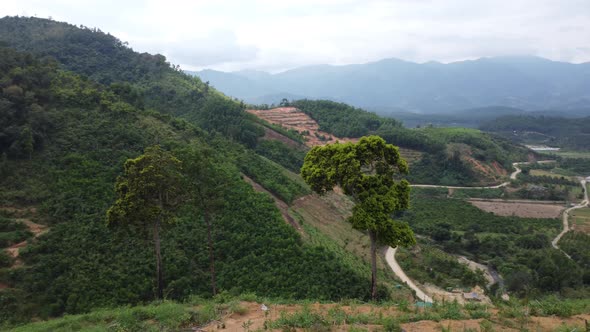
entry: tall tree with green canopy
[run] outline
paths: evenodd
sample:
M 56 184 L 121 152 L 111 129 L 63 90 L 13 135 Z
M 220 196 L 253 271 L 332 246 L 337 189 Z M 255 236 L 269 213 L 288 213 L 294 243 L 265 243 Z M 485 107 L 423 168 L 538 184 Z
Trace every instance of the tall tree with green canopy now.
M 395 213 L 408 208 L 410 187 L 409 183 L 404 179 L 397 181 L 395 179 L 408 172 L 408 166 L 405 160 L 400 156 L 398 148 L 385 142 L 380 136 L 369 136 L 360 138 L 359 143 L 336 143 L 312 148 L 306 156 L 301 171 L 302 178 L 311 186 L 312 190 L 320 194 L 332 190 L 336 186 L 340 186 L 345 194 L 351 197 L 355 203 L 352 214 L 348 221 L 352 223 L 353 228 L 368 233 L 371 243 L 371 256 L 372 272 L 371 295 L 372 299 L 376 299 L 377 281 L 376 252 L 377 244 L 392 246 L 410 246 L 416 244 L 413 232 L 407 223 L 393 220 L 392 217 Z
M 124 174 L 117 178 L 115 189 L 117 197 L 116 201 L 107 212 L 107 222 L 108 226 L 121 225 L 129 225 L 141 232 L 146 232 L 152 235 L 156 260 L 157 299 L 162 299 L 164 286 L 162 261 L 160 245 L 160 234 L 161 228 L 174 222 L 175 212 L 184 198 L 181 188 L 182 179 L 181 162 L 169 152 L 164 150 L 159 146 L 147 147 L 145 153 L 137 158 L 127 160 L 124 165 Z
M 214 151 L 210 148 L 193 144 L 191 147 L 181 150 L 178 155 L 183 160 L 186 187 L 189 188 L 189 197 L 191 205 L 198 210 L 199 217 L 203 218 L 207 228 L 207 243 L 209 258 L 209 264 L 212 294 L 216 295 L 217 291 L 216 284 L 214 234 L 216 217 L 225 204 L 224 192 L 230 186 L 233 175 L 228 168 L 229 166 L 218 160 L 215 160 Z

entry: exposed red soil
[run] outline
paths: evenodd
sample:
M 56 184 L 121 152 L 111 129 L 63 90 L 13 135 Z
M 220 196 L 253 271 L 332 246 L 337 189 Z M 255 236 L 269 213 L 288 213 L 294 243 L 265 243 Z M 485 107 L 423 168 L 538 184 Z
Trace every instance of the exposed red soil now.
M 491 318 L 485 324 L 483 319 L 450 320 L 434 321 L 425 320 L 409 323 L 401 324 L 402 329 L 407 332 L 438 332 L 443 330 L 456 331 L 483 331 L 482 326 L 486 324 L 491 327 L 493 331 L 553 331 L 559 328 L 567 327 L 581 331 L 585 329 L 585 321 L 590 319 L 589 313 L 566 318 L 556 317 L 530 317 L 526 320 L 508 319 L 501 318 L 496 310 L 490 309 Z M 267 305 L 267 311 L 262 311 L 262 303 L 242 302 L 240 313 L 230 313 L 218 320 L 200 328 L 192 328 L 198 331 L 247 331 L 266 330 L 265 325 L 277 320 L 282 316 L 304 311 L 303 305 Z M 365 305 L 342 306 L 335 304 L 322 304 L 314 303 L 307 308 L 312 312 L 318 313 L 325 317 L 330 309 L 338 308 L 350 315 L 370 315 L 388 317 L 396 317 L 406 314 L 394 307 L 380 307 Z M 339 323 L 332 322 L 329 331 L 349 331 L 355 327 L 365 331 L 383 331 L 383 327 L 379 325 Z M 290 328 L 289 331 L 306 331 L 310 329 Z M 282 329 L 267 329 L 271 331 L 282 331 Z
M 264 128 L 265 133 L 262 139 L 267 140 L 277 140 L 282 142 L 289 146 L 289 147 L 297 149 L 305 149 L 305 146 L 298 142 L 269 128 L 265 127 Z
M 268 110 L 246 110 L 250 113 L 270 123 L 279 125 L 287 129 L 292 129 L 302 134 L 306 140 L 306 145 L 310 147 L 338 142 L 354 142 L 358 140 L 353 138 L 340 138 L 326 132 L 320 131 L 318 123 L 308 115 L 296 108 L 292 107 L 281 107 Z
M 500 165 L 497 161 L 493 161 L 491 164 L 491 165 L 494 170 L 496 174 L 500 174 L 500 175 L 504 176 L 508 175 L 508 171 Z
M 17 217 L 15 220 L 26 225 L 35 238 L 45 233 L 49 230 L 47 226 L 35 223 L 26 217 L 30 216 L 36 213 L 36 208 L 26 208 L 4 207 L 0 207 L 0 210 L 5 211 Z M 28 241 L 26 240 L 15 244 L 9 247 L 4 249 L 14 260 L 14 262 L 11 268 L 16 268 L 22 266 L 23 262 L 19 259 L 20 249 L 26 247 Z
M 465 156 L 464 159 L 471 164 L 474 170 L 482 175 L 486 178 L 493 182 L 497 182 L 507 175 L 507 171 L 501 167 L 498 163 L 494 161 L 491 165 L 487 165 L 469 156 Z

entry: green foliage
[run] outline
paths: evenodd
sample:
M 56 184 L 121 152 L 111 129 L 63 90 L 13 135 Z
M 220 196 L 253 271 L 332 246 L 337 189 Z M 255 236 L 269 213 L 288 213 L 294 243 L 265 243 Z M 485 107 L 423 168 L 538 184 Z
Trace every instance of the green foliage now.
M 250 151 L 246 150 L 238 156 L 237 160 L 241 171 L 285 202 L 290 203 L 296 198 L 309 193 L 310 191 L 304 183 L 293 181 L 286 173 L 286 172 L 271 161 Z
M 21 242 L 32 236 L 26 225 L 13 219 L 2 217 L 0 215 L 0 248 L 5 248 L 17 243 Z M 1 261 L 7 262 L 7 258 L 5 256 Z
M 32 119 L 7 118 L 6 128 L 18 127 L 17 134 L 29 123 L 34 134 L 36 128 L 48 128 L 41 144 L 31 155 L 3 153 L 0 198 L 5 205 L 25 204 L 39 207 L 37 216 L 51 225 L 51 230 L 19 252 L 25 267 L 12 270 L 0 270 L 0 280 L 11 288 L 0 290 L 0 317 L 6 321 L 25 321 L 34 316 L 49 317 L 67 313 L 87 312 L 94 308 L 146 303 L 154 298 L 153 272 L 155 268 L 153 249 L 148 239 L 134 231 L 132 227 L 107 227 L 104 216 L 116 198 L 112 190 L 126 160 L 138 158 L 147 147 L 157 144 L 170 151 L 180 151 L 191 143 L 217 150 L 219 158 L 231 164 L 225 177 L 231 183 L 218 194 L 223 198 L 223 207 L 216 219 L 216 229 L 213 233 L 217 254 L 216 267 L 218 288 L 237 294 L 244 292 L 291 299 L 313 299 L 368 298 L 368 279 L 343 263 L 342 258 L 322 247 L 302 243 L 297 233 L 283 221 L 272 200 L 265 194 L 258 194 L 240 178 L 237 168 L 279 193 L 287 202 L 310 191 L 304 183 L 298 182 L 280 166 L 234 142 L 238 139 L 224 128 L 210 127 L 212 134 L 207 134 L 188 122 L 157 111 L 175 110 L 175 105 L 164 102 L 168 100 L 191 104 L 181 112 L 199 111 L 203 105 L 184 98 L 181 92 L 197 83 L 166 69 L 164 75 L 180 97 L 169 98 L 162 92 L 152 93 L 141 84 L 130 82 L 131 86 L 103 85 L 57 68 L 53 62 L 41 62 L 31 57 L 23 82 L 29 79 L 37 83 L 22 91 L 34 93 L 43 111 L 37 126 Z M 188 204 L 177 210 L 178 226 L 162 230 L 162 262 L 166 284 L 164 294 L 169 298 L 182 299 L 194 295 L 209 296 L 208 260 L 205 227 Z M 30 55 L 8 51 L 0 61 L 4 65 L 17 67 L 21 56 L 25 62 Z M 137 208 L 134 217 L 160 214 L 158 207 L 149 211 Z M 141 200 L 133 199 L 137 204 L 151 203 L 153 197 L 145 191 Z M 45 22 L 45 20 L 25 19 L 27 24 Z M 222 99 L 210 98 L 211 110 L 216 110 L 214 103 Z M 232 108 L 227 117 L 243 114 Z M 0 19 L 1 29 L 6 29 L 5 19 Z M 141 97 L 147 110 L 141 111 Z
M 580 232 L 568 232 L 561 238 L 559 244 L 560 248 L 570 255 L 572 259 L 582 266 L 585 267 L 586 271 L 584 277 L 586 283 L 590 283 L 590 236 L 584 233 Z
M 516 161 L 527 160 L 526 155 L 530 152 L 526 148 L 513 145 L 507 140 L 500 137 L 490 135 L 476 129 L 460 128 L 436 128 L 432 127 L 419 130 L 438 142 L 443 142 L 447 144 L 453 143 L 457 144 L 460 143 L 469 145 L 472 149 L 473 157 L 478 160 L 490 162 L 495 161 L 502 165 L 507 169 L 511 169 L 511 162 Z
M 186 306 L 181 303 L 165 302 L 138 307 L 124 307 L 98 310 L 84 315 L 71 315 L 55 320 L 34 323 L 12 329 L 9 331 L 73 331 L 77 330 L 94 331 L 176 331 L 190 325 L 201 325 L 219 317 L 221 313 L 218 309 L 211 315 L 208 307 L 195 308 Z
M 169 64 L 163 55 L 137 54 L 123 42 L 95 28 L 79 27 L 65 23 L 40 18 L 6 17 L 0 19 L 0 39 L 9 46 L 22 51 L 30 52 L 40 57 L 53 57 L 64 68 L 89 79 L 110 86 L 110 95 L 77 87 L 74 91 L 61 89 L 61 84 L 54 87 L 57 96 L 69 105 L 73 103 L 89 105 L 102 98 L 101 103 L 112 109 L 123 110 L 131 110 L 125 105 L 131 105 L 140 109 L 155 109 L 160 112 L 183 117 L 209 130 L 217 131 L 247 146 L 255 147 L 257 137 L 262 136 L 262 129 L 256 126 L 243 110 L 243 105 L 223 96 L 197 78 L 185 74 L 175 66 Z M 18 96 L 26 92 L 18 86 L 8 91 Z M 121 101 L 104 100 L 106 95 L 117 98 Z M 10 61 L 6 67 L 16 67 Z
M 281 141 L 275 140 L 261 140 L 258 144 L 255 150 L 257 153 L 275 162 L 292 171 L 298 172 L 302 165 L 305 156 L 305 152 L 301 150 L 291 148 Z
M 186 118 L 195 122 L 201 127 L 209 131 L 217 131 L 230 138 L 242 143 L 251 148 L 256 146 L 258 138 L 264 135 L 263 129 L 254 124 L 245 114 L 243 106 L 231 100 L 218 95 L 210 95 L 206 97 L 202 107 L 197 114 L 186 114 Z
M 304 180 L 311 186 L 312 190 L 321 194 L 333 189 L 337 185 L 341 186 L 346 194 L 352 197 L 355 202 L 352 215 L 349 219 L 355 229 L 373 232 L 382 243 L 392 246 L 402 245 L 407 246 L 415 243 L 412 231 L 405 225 L 392 220 L 389 215 L 407 208 L 409 204 L 409 183 L 404 180 L 396 182 L 394 176 L 400 173 L 407 173 L 408 169 L 407 163 L 400 156 L 397 148 L 377 136 L 362 137 L 358 143 L 334 144 L 314 147 L 307 155 L 301 173 Z
M 0 153 L 4 153 L 11 157 L 31 157 L 34 150 L 41 148 L 47 135 L 51 130 L 54 124 L 47 120 L 47 112 L 44 105 L 50 96 L 48 90 L 57 65 L 53 62 L 42 63 L 28 54 L 19 53 L 7 48 L 0 47 Z
M 337 185 L 341 187 L 346 195 L 351 196 L 355 203 L 352 214 L 348 219 L 354 229 L 368 232 L 371 240 L 372 284 L 372 298 L 376 299 L 376 242 L 391 246 L 409 246 L 415 244 L 414 234 L 407 224 L 391 219 L 391 215 L 408 208 L 410 187 L 406 179 L 396 182 L 394 177 L 408 172 L 407 163 L 400 157 L 398 148 L 390 144 L 386 144 L 384 140 L 377 136 L 361 137 L 357 144 L 350 143 L 342 144 L 338 143 L 314 147 L 306 156 L 301 172 L 303 178 L 315 192 L 322 194 L 333 189 Z
M 464 201 L 433 197 L 426 191 L 420 190 L 412 197 L 412 206 L 401 219 L 409 223 L 418 234 L 429 236 L 446 251 L 467 256 L 474 260 L 486 263 L 497 270 L 505 279 L 505 286 L 516 294 L 533 296 L 549 292 L 560 292 L 565 295 L 568 289 L 582 289 L 588 283 L 583 276 L 587 273 L 587 268 L 568 259 L 560 252 L 550 247 L 550 239 L 557 234 L 561 224 L 560 220 L 510 217 L 503 217 L 484 212 Z M 447 231 L 445 236 L 441 236 L 441 229 Z
M 175 213 L 182 201 L 184 195 L 181 186 L 182 179 L 181 168 L 181 162 L 170 153 L 164 150 L 158 145 L 146 148 L 145 153 L 137 158 L 127 160 L 124 165 L 124 174 L 118 177 L 115 188 L 117 199 L 113 206 L 106 213 L 108 226 L 132 225 L 141 232 L 149 232 L 153 236 L 156 258 L 157 298 L 163 298 L 163 291 L 164 283 L 163 279 L 160 236 L 161 228 L 173 222 L 175 218 Z
M 320 130 L 328 132 L 340 137 L 360 137 L 369 134 L 377 129 L 384 124 L 391 124 L 401 128 L 401 124 L 392 119 L 381 118 L 375 114 L 353 107 L 343 103 L 339 103 L 327 100 L 300 100 L 291 102 L 290 106 L 295 107 L 301 110 L 319 123 Z
M 478 174 L 473 170 L 473 166 L 465 160 L 466 156 L 485 164 L 496 166 L 500 165 L 509 170 L 513 161 L 526 160 L 528 149 L 519 147 L 500 137 L 490 135 L 474 129 L 452 128 L 434 128 L 410 129 L 402 127 L 400 123 L 392 119 L 383 118 L 369 112 L 343 104 L 322 100 L 317 101 L 307 100 L 292 101 L 291 106 L 297 107 L 309 115 L 319 123 L 320 129 L 340 137 L 358 137 L 370 134 L 375 134 L 381 137 L 388 143 L 398 146 L 426 152 L 419 161 L 413 164 L 408 179 L 414 183 L 421 183 L 451 185 L 468 185 L 476 183 L 498 181 L 486 174 Z M 459 153 L 451 146 L 461 146 L 463 151 Z
M 559 158 L 558 163 L 559 167 L 565 170 L 570 171 L 576 174 L 590 174 L 590 164 L 586 158 Z
M 434 284 L 444 289 L 449 288 L 458 288 L 473 287 L 477 285 L 481 286 L 485 289 L 486 281 L 481 272 L 477 273 L 472 271 L 464 264 L 458 263 L 457 258 L 448 254 L 441 250 L 426 244 L 421 244 L 420 249 L 417 253 L 407 252 L 404 250 L 398 252 L 397 258 L 405 272 L 414 280 L 418 280 Z
M 13 263 L 13 258 L 5 251 L 0 251 L 0 268 L 10 267 Z
M 124 174 L 117 178 L 115 189 L 117 196 L 116 202 L 107 212 L 107 223 L 111 225 L 124 224 L 138 224 L 140 228 L 151 229 L 153 224 L 165 225 L 172 222 L 174 218 L 174 212 L 181 203 L 181 161 L 157 145 L 152 147 L 146 148 L 145 153 L 137 158 L 127 160 L 124 165 Z

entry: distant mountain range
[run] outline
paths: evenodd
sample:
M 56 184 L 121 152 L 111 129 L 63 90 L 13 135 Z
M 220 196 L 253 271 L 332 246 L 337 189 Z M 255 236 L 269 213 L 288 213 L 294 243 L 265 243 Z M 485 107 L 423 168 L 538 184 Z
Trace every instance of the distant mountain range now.
M 383 113 L 392 111 L 403 112 L 434 113 L 501 105 L 526 110 L 536 110 L 557 109 L 565 111 L 589 107 L 590 101 L 590 63 L 574 64 L 554 61 L 532 56 L 496 57 L 450 63 L 429 62 L 421 64 L 395 59 L 387 59 L 371 63 L 339 66 L 327 65 L 306 66 L 275 74 L 258 71 L 223 72 L 212 70 L 187 72 L 198 76 L 226 94 L 251 103 L 278 103 L 282 98 L 293 99 L 307 98 L 314 99 L 328 99 L 344 102 Z

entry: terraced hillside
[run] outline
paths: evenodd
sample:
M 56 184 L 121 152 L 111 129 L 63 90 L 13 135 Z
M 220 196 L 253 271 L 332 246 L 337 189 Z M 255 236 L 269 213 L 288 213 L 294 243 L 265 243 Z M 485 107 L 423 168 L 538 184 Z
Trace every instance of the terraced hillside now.
M 301 134 L 305 140 L 305 144 L 310 147 L 333 143 L 337 141 L 344 142 L 351 141 L 355 141 L 355 139 L 339 137 L 324 131 L 320 130 L 318 123 L 307 114 L 294 107 L 280 107 L 267 110 L 248 110 L 246 111 L 270 123 L 278 125 L 290 130 L 294 130 Z

